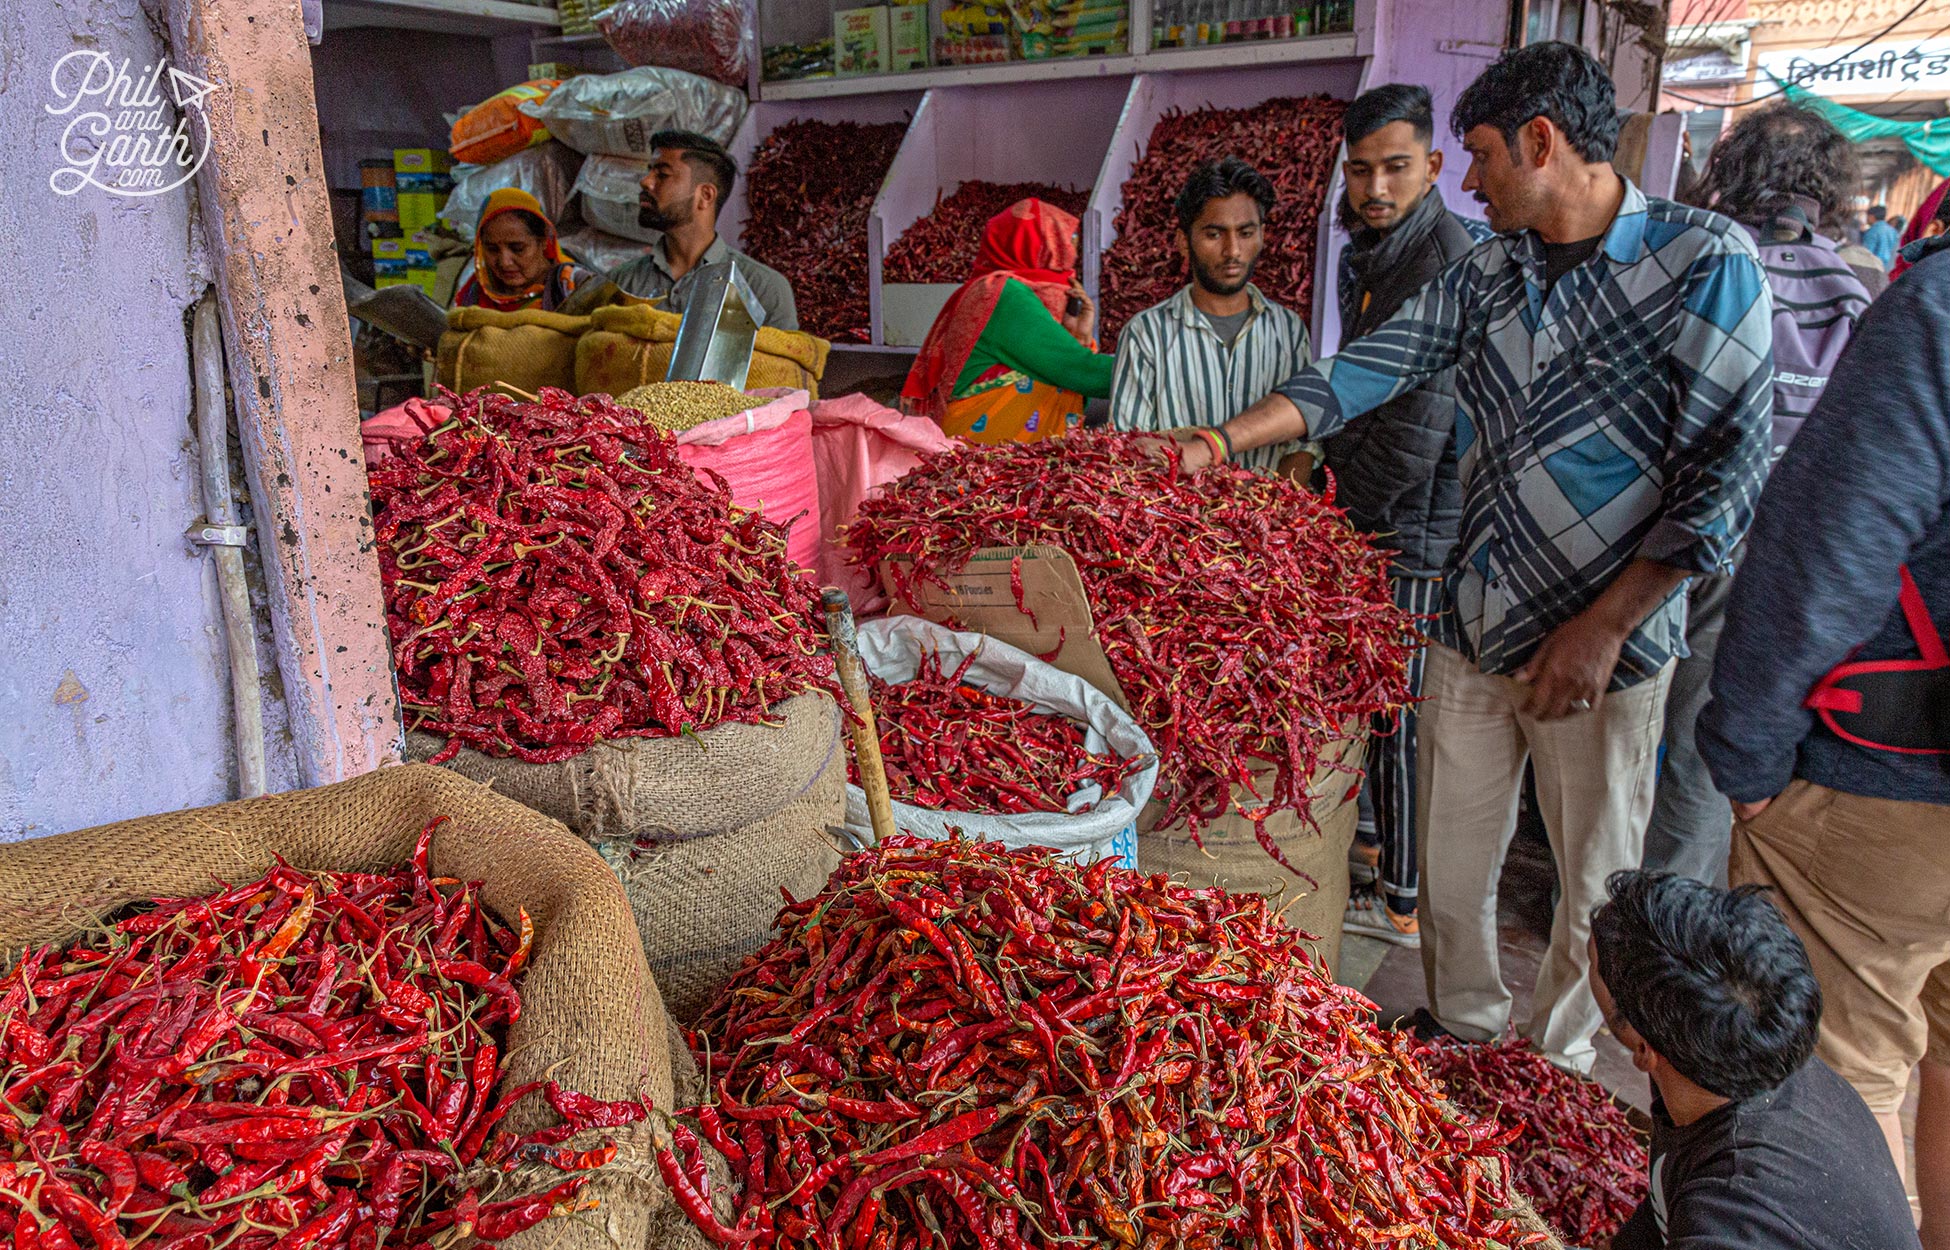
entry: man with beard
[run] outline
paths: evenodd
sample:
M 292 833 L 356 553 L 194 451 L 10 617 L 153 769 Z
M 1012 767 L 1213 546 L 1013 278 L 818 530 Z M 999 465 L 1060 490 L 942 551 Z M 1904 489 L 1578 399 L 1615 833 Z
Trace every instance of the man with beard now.
M 795 301 L 788 280 L 778 272 L 727 245 L 717 234 L 716 220 L 734 184 L 737 168 L 722 145 L 704 135 L 668 129 L 652 136 L 652 163 L 639 188 L 639 221 L 643 227 L 663 232 L 661 239 L 642 256 L 617 270 L 611 277 L 625 292 L 643 298 L 663 298 L 666 309 L 683 312 L 698 268 L 730 259 L 761 306 L 765 326 L 785 330 L 798 330 Z
M 1479 192 L 1498 237 L 1478 246 L 1406 301 L 1388 322 L 1284 383 L 1226 425 L 1173 435 L 1189 468 L 1209 462 L 1215 442 L 1243 450 L 1304 437 L 1328 438 L 1375 408 L 1453 369 L 1462 507 L 1457 542 L 1445 566 L 1442 609 L 1430 622 L 1417 761 L 1421 949 L 1434 1024 L 1474 1041 L 1501 1035 L 1514 1005 L 1498 961 L 1497 878 L 1513 835 L 1525 763 L 1534 763 L 1538 798 L 1563 889 L 1522 1034 L 1557 1065 L 1588 1072 L 1602 1018 L 1590 988 L 1589 917 L 1611 872 L 1638 865 L 1652 799 L 1664 705 L 1676 658 L 1685 654 L 1686 580 L 1694 574 L 1729 571 L 1766 476 L 1773 391 L 1771 305 L 1754 241 L 1731 219 L 1646 196 L 1611 166 L 1619 126 L 1614 87 L 1601 64 L 1577 45 L 1545 41 L 1506 53 L 1461 94 L 1450 121 L 1472 161 L 1463 189 Z
M 1249 280 L 1264 243 L 1264 227 L 1276 200 L 1268 179 L 1234 156 L 1194 169 L 1177 198 L 1178 249 L 1190 266 L 1192 281 L 1177 294 L 1132 318 L 1120 333 L 1111 396 L 1111 422 L 1117 430 L 1147 432 L 1179 427 L 1215 427 L 1312 361 L 1310 342 L 1303 320 L 1294 312 L 1269 301 Z M 1273 444 L 1238 457 L 1242 465 L 1270 473 L 1297 444 Z
M 1444 155 L 1432 147 L 1434 127 L 1430 93 L 1421 86 L 1389 83 L 1366 92 L 1351 104 L 1344 119 L 1346 193 L 1340 211 L 1351 242 L 1342 259 L 1338 302 L 1347 341 L 1375 331 L 1414 293 L 1474 246 L 1475 238 L 1434 189 Z M 1390 571 L 1396 604 L 1419 619 L 1440 611 L 1442 570 L 1456 541 L 1462 499 L 1454 434 L 1456 403 L 1453 375 L 1446 372 L 1384 405 L 1326 443 L 1326 461 L 1338 484 L 1336 499 L 1357 527 L 1393 551 Z M 1416 908 L 1419 877 L 1414 826 L 1416 715 L 1412 704 L 1394 719 L 1379 717 L 1369 756 L 1369 792 L 1375 830 L 1361 837 L 1352 853 L 1354 874 L 1368 880 L 1349 895 L 1343 929 L 1407 947 L 1421 946 Z M 1421 695 L 1422 654 L 1418 651 L 1410 666 L 1410 697 Z

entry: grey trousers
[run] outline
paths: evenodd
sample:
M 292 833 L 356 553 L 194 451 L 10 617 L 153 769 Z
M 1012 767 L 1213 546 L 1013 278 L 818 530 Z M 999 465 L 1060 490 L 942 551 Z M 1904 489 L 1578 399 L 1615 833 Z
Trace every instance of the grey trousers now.
M 1695 725 L 1709 698 L 1709 678 L 1725 619 L 1732 576 L 1696 576 L 1689 590 L 1687 641 L 1691 654 L 1676 665 L 1665 712 L 1664 755 L 1644 847 L 1643 868 L 1688 876 L 1709 884 L 1725 886 L 1732 825 L 1730 803 L 1718 790 L 1696 747 Z

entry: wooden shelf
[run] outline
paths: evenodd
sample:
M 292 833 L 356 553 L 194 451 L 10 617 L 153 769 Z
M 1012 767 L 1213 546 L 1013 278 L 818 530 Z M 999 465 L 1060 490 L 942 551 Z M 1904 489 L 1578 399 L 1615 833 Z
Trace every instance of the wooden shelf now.
M 325 30 L 369 27 L 488 36 L 534 32 L 538 29 L 559 30 L 559 14 L 553 6 L 523 4 L 505 0 L 324 0 Z
M 965 85 L 981 85 L 1131 75 L 1139 73 L 1304 63 L 1350 59 L 1359 55 L 1357 34 L 1349 32 L 1278 41 L 1249 41 L 1189 48 L 1166 48 L 1131 54 L 1059 58 L 980 65 L 946 66 L 896 73 L 767 82 L 760 85 L 759 99 L 776 101 L 827 98 Z

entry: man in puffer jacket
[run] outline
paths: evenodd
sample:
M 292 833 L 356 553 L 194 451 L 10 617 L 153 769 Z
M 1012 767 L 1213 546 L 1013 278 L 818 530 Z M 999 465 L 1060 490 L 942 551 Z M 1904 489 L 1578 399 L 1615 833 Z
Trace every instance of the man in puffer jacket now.
M 1434 125 L 1429 92 L 1420 86 L 1388 83 L 1361 95 L 1344 116 L 1347 192 L 1340 213 L 1352 239 L 1343 259 L 1339 294 L 1344 340 L 1358 339 L 1386 321 L 1411 296 L 1477 240 L 1434 189 L 1443 154 L 1432 148 Z M 1390 566 L 1396 601 L 1405 610 L 1422 617 L 1440 610 L 1441 572 L 1457 538 L 1461 499 L 1454 434 L 1455 400 L 1452 382 L 1446 374 L 1380 408 L 1327 443 L 1325 461 L 1336 477 L 1337 499 L 1356 526 L 1396 553 Z M 1369 781 L 1375 842 L 1356 845 L 1354 869 L 1374 869 L 1376 881 L 1351 893 L 1343 929 L 1405 946 L 1420 947 L 1416 903 L 1419 881 L 1415 828 L 1416 714 L 1412 705 L 1401 713 L 1398 729 L 1379 722 L 1370 746 Z M 1421 693 L 1422 653 L 1418 651 L 1409 672 L 1414 694 Z

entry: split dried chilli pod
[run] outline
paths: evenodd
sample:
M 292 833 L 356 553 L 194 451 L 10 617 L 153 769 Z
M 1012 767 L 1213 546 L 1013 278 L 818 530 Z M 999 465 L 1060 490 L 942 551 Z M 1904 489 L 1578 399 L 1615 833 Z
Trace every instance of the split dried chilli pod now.
M 783 908 L 775 940 L 747 960 L 688 1034 L 716 1097 L 683 1116 L 703 1125 L 739 1124 L 742 1185 L 728 1223 L 713 1213 L 687 1172 L 695 1139 L 658 1158 L 667 1182 L 707 1237 L 725 1246 L 1020 1250 L 1092 1245 L 1343 1249 L 1372 1246 L 1515 1247 L 1549 1240 L 1542 1228 L 1521 1226 L 1503 1178 L 1498 1128 L 1453 1115 L 1401 1036 L 1376 1029 L 1369 1001 L 1334 982 L 1262 896 L 1201 890 L 1101 863 L 1083 867 L 1043 849 L 1010 851 L 995 843 L 898 835 L 844 861 L 820 895 Z M 832 1058 L 837 1076 L 801 1062 L 807 1050 Z

